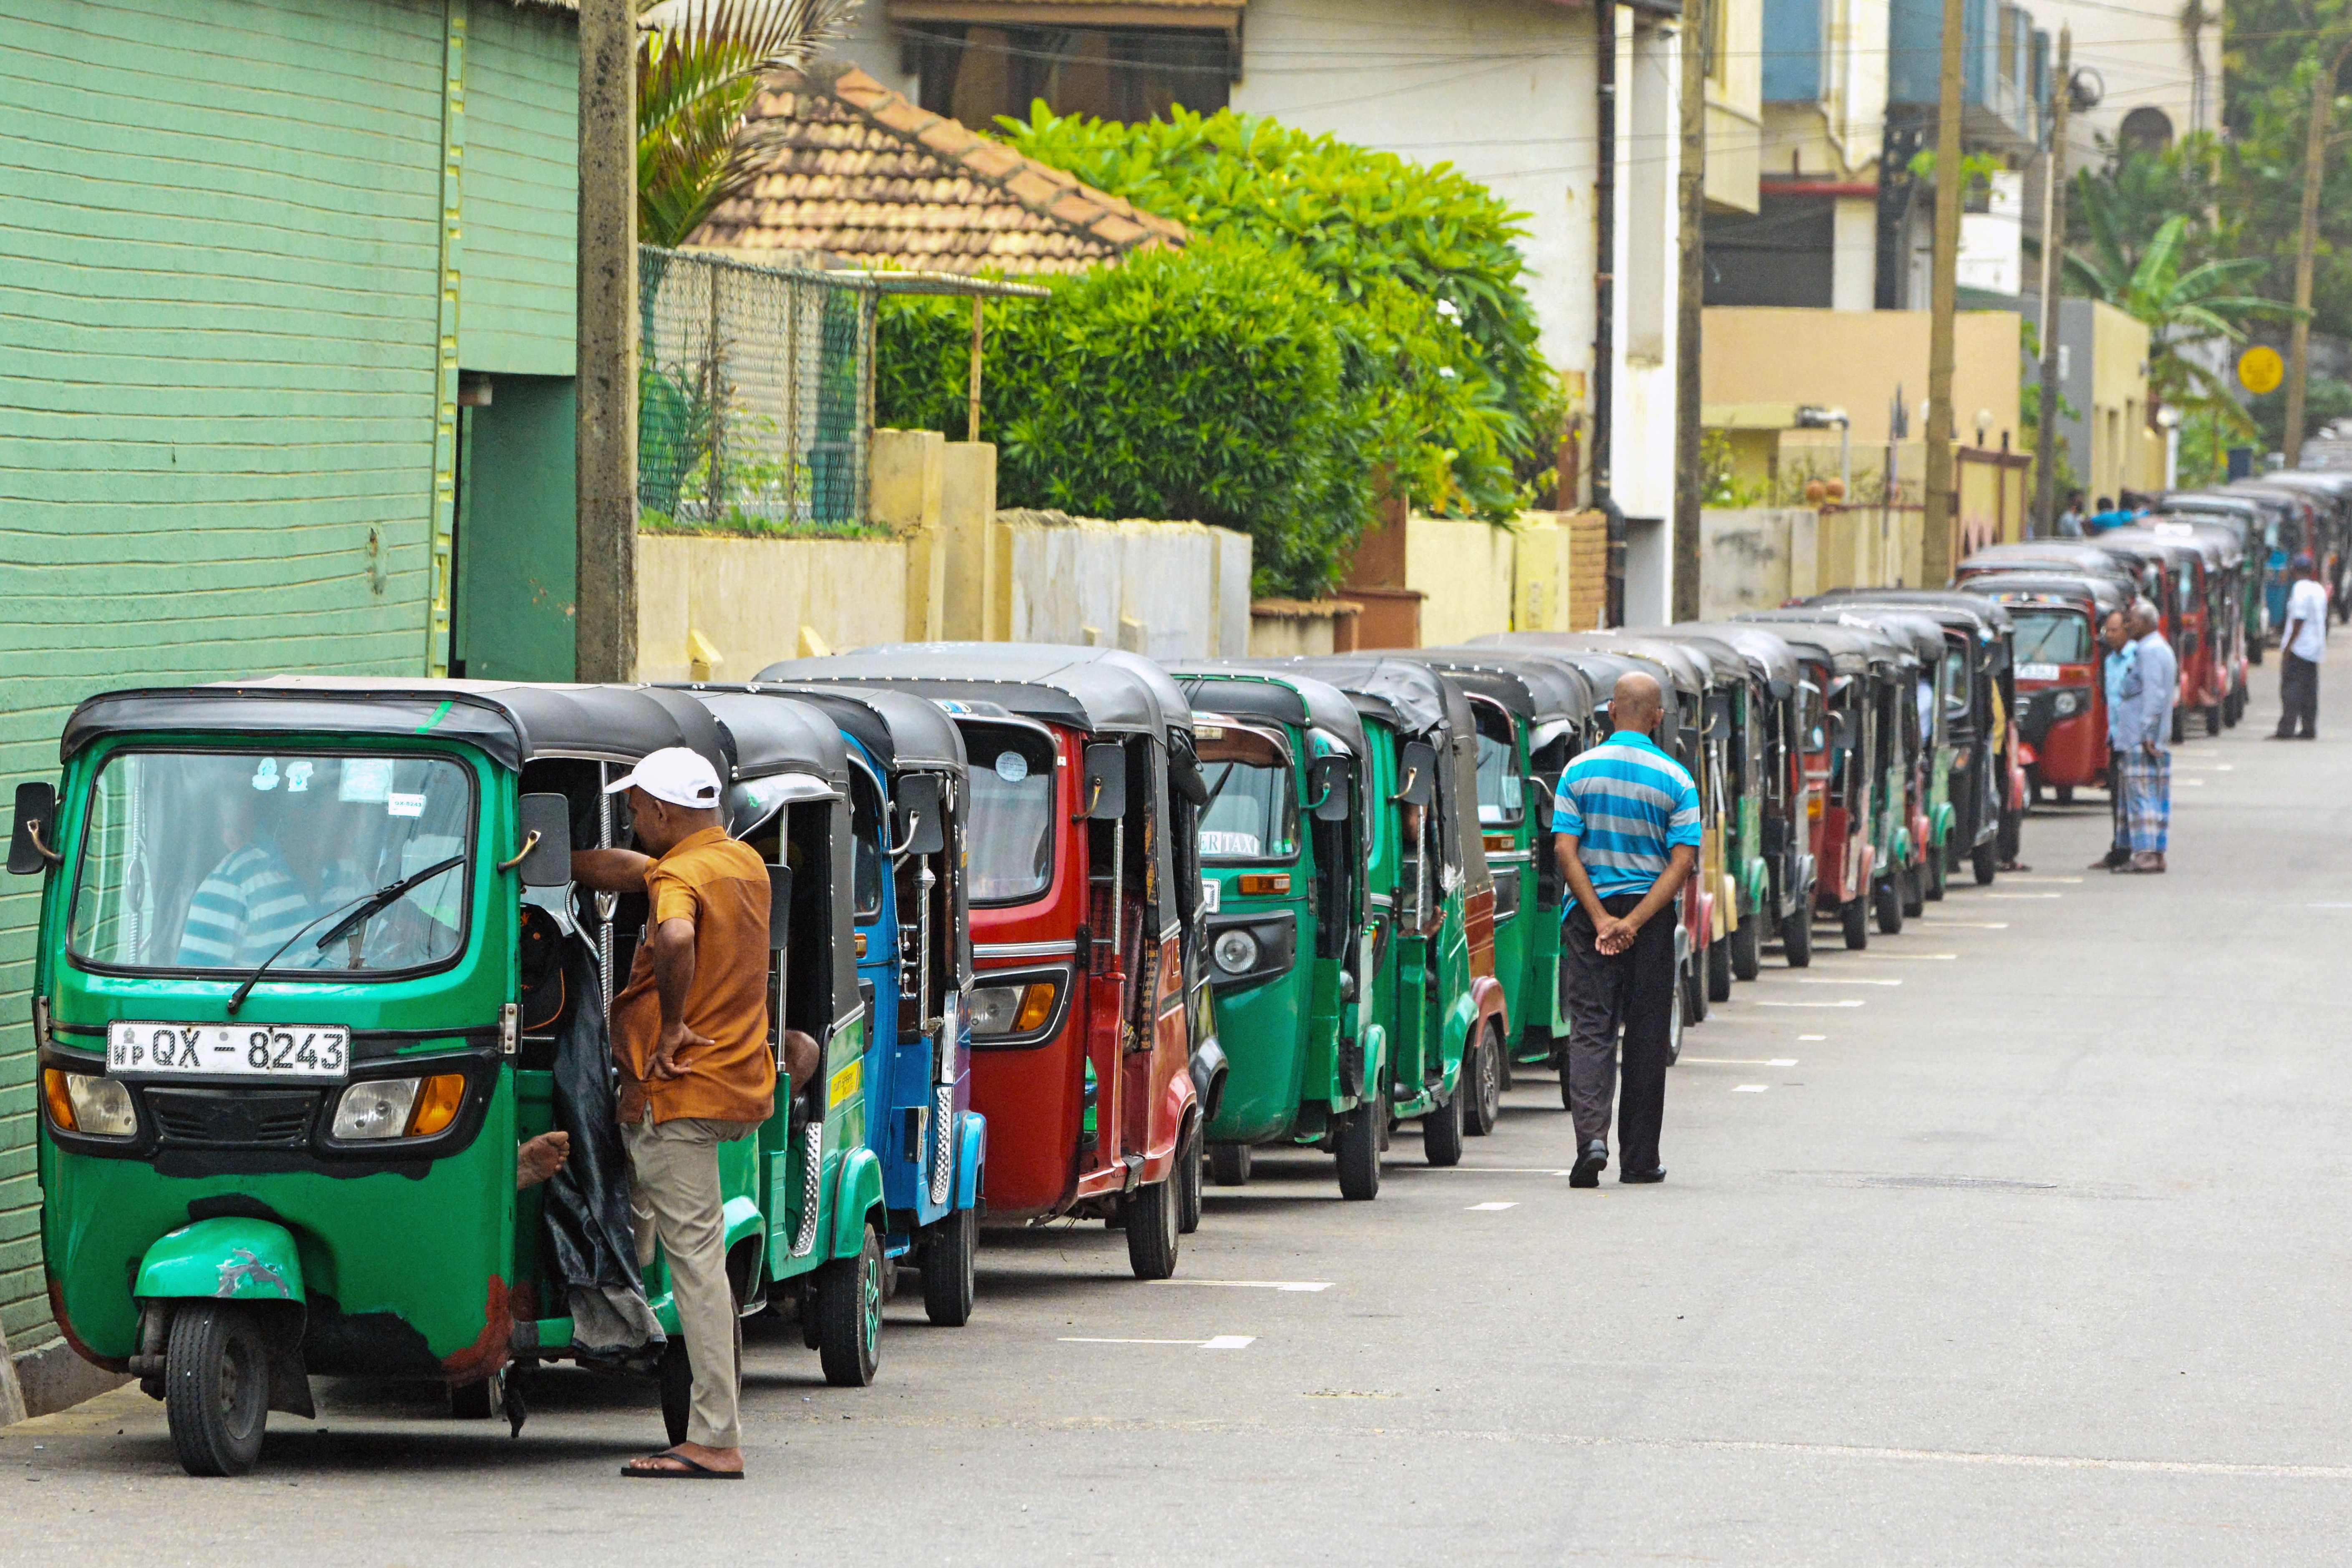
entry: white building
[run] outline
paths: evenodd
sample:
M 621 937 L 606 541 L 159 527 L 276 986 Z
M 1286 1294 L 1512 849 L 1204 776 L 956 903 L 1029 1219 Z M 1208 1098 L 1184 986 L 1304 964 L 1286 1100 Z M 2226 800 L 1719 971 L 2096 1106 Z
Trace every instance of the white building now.
M 1593 387 L 1599 72 L 1597 5 L 1534 0 L 868 0 L 841 53 L 925 107 L 982 130 L 1041 96 L 1056 109 L 1125 120 L 1147 118 L 1176 101 L 1203 112 L 1227 107 L 1426 163 L 1450 163 L 1528 214 L 1528 284 L 1546 357 L 1577 386 Z M 1673 494 L 1680 38 L 1671 0 L 1614 5 L 1616 187 L 1611 463 L 1613 499 L 1628 518 L 1626 617 L 1633 625 L 1666 619 Z
M 2098 103 L 2069 120 L 2069 167 L 2096 167 L 2103 160 L 2102 142 L 2110 146 L 2127 141 L 2153 151 L 2191 132 L 2218 130 L 2222 103 L 2221 0 L 2199 0 L 2199 12 L 2206 20 L 2193 31 L 2183 25 L 2183 0 L 2034 0 L 2034 21 L 2055 39 L 2062 26 L 2072 28 L 2073 62 L 2077 70 L 2095 74 L 2102 91 Z

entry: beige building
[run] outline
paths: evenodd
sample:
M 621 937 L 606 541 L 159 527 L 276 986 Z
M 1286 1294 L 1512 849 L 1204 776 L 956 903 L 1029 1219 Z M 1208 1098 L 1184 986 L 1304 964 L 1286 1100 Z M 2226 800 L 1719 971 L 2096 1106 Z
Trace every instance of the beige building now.
M 2062 414 L 2056 426 L 2063 443 L 2064 468 L 2089 500 L 2116 497 L 2124 489 L 2152 493 L 2165 488 L 2164 437 L 2150 425 L 2147 328 L 2126 312 L 2103 301 L 2063 298 L 2058 332 L 2060 389 L 2071 414 Z M 2039 300 L 2029 297 L 2026 308 L 2038 317 Z M 2029 364 L 2025 374 L 2034 376 L 2038 369 Z
M 1706 52 L 1705 195 L 1709 210 L 1753 215 L 1759 210 L 1761 160 L 1765 140 L 1762 93 L 1764 47 L 1763 0 L 1716 0 L 1706 8 L 1702 44 Z

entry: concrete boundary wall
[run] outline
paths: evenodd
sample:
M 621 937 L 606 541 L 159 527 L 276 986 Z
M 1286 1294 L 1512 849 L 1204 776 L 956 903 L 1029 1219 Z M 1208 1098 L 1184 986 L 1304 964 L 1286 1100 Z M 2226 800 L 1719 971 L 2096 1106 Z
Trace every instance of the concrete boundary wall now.
M 1239 656 L 1248 649 L 1252 543 L 1244 534 L 1191 522 L 1084 519 L 1049 510 L 1006 510 L 997 512 L 992 531 L 996 612 L 989 617 L 990 640 L 1118 647 L 1156 658 Z

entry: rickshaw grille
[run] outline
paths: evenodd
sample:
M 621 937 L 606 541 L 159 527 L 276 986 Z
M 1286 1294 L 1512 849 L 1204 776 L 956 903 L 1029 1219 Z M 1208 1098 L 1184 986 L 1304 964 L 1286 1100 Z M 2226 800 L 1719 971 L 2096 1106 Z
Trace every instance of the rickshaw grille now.
M 819 1207 L 818 1198 L 822 1159 L 822 1120 L 813 1120 L 805 1129 L 802 1214 L 793 1249 L 794 1258 L 808 1256 L 815 1245 Z
M 146 1093 L 147 1109 L 164 1143 L 215 1147 L 301 1147 L 307 1145 L 320 1100 L 316 1091 L 257 1092 L 241 1090 L 161 1089 Z
M 936 1090 L 934 1116 L 935 1133 L 929 1197 L 933 1204 L 944 1204 L 948 1198 L 952 1170 L 952 1151 L 954 1122 L 952 1086 L 941 1086 Z

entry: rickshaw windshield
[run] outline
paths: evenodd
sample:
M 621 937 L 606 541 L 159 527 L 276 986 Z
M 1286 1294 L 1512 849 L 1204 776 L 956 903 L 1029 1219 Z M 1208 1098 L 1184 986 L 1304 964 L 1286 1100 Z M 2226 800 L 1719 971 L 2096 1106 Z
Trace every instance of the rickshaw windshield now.
M 475 806 L 471 771 L 452 756 L 122 751 L 107 759 L 92 786 L 69 924 L 69 952 L 83 963 L 146 972 L 250 969 L 311 926 L 323 935 L 381 890 L 452 861 L 328 944 L 295 939 L 273 968 L 366 978 L 446 964 L 462 951 Z
M 1948 721 L 1963 723 L 1971 716 L 1972 709 L 1969 656 L 1966 648 L 1948 647 L 1944 662 L 1945 670 L 1944 708 Z
M 972 724 L 966 728 L 965 742 L 971 760 L 971 811 L 966 837 L 970 851 L 969 897 L 975 905 L 1021 902 L 1043 894 L 1051 884 L 1055 837 L 1055 747 L 1048 736 L 1009 726 Z
M 1508 719 L 1480 703 L 1477 707 L 1477 803 L 1481 826 L 1517 826 L 1525 813 L 1525 783 Z M 1499 734 L 1490 732 L 1490 729 L 1499 729 Z
M 1258 861 L 1293 858 L 1298 848 L 1298 807 L 1292 763 L 1286 749 L 1271 736 L 1234 725 L 1202 725 L 1196 729 L 1197 759 L 1210 799 L 1200 818 L 1199 843 L 1204 861 Z
M 2013 605 L 2008 607 L 2014 622 L 2014 663 L 2021 667 L 2032 664 L 2081 664 L 2090 660 L 2090 630 L 2088 618 L 2076 612 L 2055 609 L 2039 609 Z

